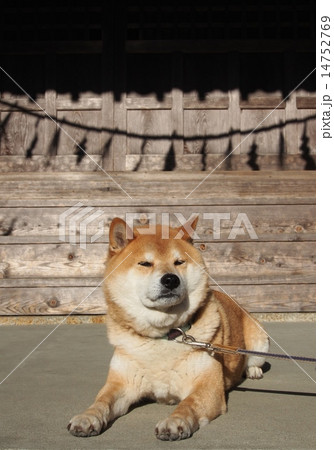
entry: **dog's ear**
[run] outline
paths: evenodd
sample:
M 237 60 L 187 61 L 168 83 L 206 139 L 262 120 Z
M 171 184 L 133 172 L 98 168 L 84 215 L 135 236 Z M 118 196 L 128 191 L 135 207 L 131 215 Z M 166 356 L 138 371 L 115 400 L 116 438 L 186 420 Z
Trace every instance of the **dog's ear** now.
M 110 250 L 111 254 L 117 253 L 127 246 L 130 241 L 134 238 L 133 232 L 123 219 L 119 218 L 114 218 L 110 224 L 109 235 L 109 242 Z
M 195 231 L 198 221 L 199 217 L 197 214 L 194 218 L 190 217 L 191 218 L 180 227 L 178 229 L 178 233 L 175 238 L 180 238 L 189 242 L 191 242 L 195 239 L 199 239 L 199 237 Z

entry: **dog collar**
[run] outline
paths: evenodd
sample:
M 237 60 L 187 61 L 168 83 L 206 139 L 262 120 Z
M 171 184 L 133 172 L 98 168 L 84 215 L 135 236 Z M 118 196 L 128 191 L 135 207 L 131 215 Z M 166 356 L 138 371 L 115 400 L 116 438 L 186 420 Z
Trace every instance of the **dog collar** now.
M 178 337 L 182 335 L 182 333 L 180 330 L 172 328 L 170 331 L 160 338 L 161 339 L 170 340 L 174 340 Z M 187 332 L 191 327 L 191 324 L 190 322 L 181 327 L 177 327 L 180 328 L 183 332 Z

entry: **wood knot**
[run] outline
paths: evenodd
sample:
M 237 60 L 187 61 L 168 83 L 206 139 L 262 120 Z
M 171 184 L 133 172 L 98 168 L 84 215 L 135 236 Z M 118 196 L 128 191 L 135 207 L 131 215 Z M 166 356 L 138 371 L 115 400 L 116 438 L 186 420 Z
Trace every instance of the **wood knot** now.
M 302 232 L 303 228 L 302 226 L 298 225 L 295 227 L 295 231 L 298 233 Z
M 54 308 L 58 307 L 60 303 L 58 299 L 57 298 L 53 298 L 48 301 L 47 302 L 48 306 L 52 308 Z
M 200 244 L 199 248 L 200 248 L 201 251 L 205 251 L 206 249 L 206 245 L 204 244 Z
M 73 253 L 69 253 L 68 256 L 68 258 L 71 262 L 74 258 L 74 254 Z

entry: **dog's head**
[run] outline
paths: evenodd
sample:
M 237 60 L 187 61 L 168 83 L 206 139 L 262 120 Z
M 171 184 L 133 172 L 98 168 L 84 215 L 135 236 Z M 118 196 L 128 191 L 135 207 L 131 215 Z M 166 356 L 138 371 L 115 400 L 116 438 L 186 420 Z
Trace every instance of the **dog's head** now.
M 142 334 L 157 336 L 164 333 L 169 328 L 182 325 L 188 321 L 206 299 L 208 282 L 203 261 L 199 252 L 192 244 L 193 233 L 197 223 L 197 218 L 178 228 L 172 228 L 160 226 L 155 226 L 155 234 L 151 234 L 150 227 L 141 227 L 131 230 L 122 219 L 115 218 L 110 225 L 110 250 L 106 272 L 105 289 L 107 300 L 110 304 L 116 305 L 116 309 L 120 315 L 138 331 Z

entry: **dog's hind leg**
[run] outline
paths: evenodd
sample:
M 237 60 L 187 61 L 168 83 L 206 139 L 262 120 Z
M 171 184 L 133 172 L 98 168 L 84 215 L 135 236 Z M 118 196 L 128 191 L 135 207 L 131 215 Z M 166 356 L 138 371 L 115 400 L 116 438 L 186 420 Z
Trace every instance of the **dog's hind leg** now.
M 268 352 L 269 348 L 269 340 L 268 336 L 259 323 L 255 320 L 251 323 L 252 318 L 248 323 L 245 333 L 245 339 L 246 349 L 249 350 L 263 352 Z M 262 368 L 265 362 L 265 357 L 252 355 L 247 358 L 245 373 L 247 378 L 254 379 L 259 379 L 263 377 L 263 373 Z
M 265 357 L 252 355 L 248 357 L 246 368 L 246 374 L 247 378 L 254 379 L 259 379 L 263 377 L 263 373 L 262 368 L 265 362 Z M 265 339 L 260 340 L 256 343 L 251 350 L 256 351 L 264 352 L 268 352 L 269 348 L 269 341 L 268 337 L 264 338 Z

